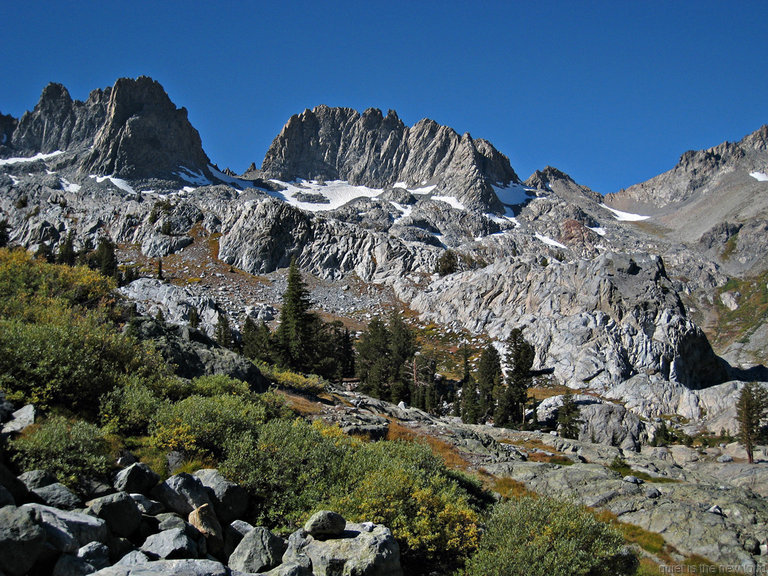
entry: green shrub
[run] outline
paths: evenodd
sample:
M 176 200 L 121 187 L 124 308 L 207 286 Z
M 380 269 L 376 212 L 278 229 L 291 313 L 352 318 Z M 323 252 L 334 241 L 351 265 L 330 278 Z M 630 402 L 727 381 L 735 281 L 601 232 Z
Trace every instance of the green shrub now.
M 151 430 L 154 443 L 159 447 L 169 450 L 178 450 L 192 455 L 222 458 L 233 440 L 245 433 L 256 433 L 261 425 L 270 419 L 282 414 L 281 408 L 277 407 L 268 399 L 263 400 L 259 397 L 249 398 L 231 395 L 205 396 L 194 395 L 172 404 L 163 405 L 157 412 Z
M 290 532 L 312 509 L 325 502 L 343 486 L 343 460 L 349 449 L 347 443 L 324 435 L 319 429 L 302 420 L 277 419 L 268 422 L 258 429 L 243 435 L 229 445 L 226 458 L 221 467 L 222 473 L 247 488 L 260 504 L 253 522 Z
M 492 514 L 478 551 L 468 562 L 465 576 L 570 576 L 578 575 L 591 576 L 634 574 L 637 564 L 637 558 L 625 551 L 623 538 L 617 531 L 597 519 L 586 510 L 573 504 L 548 498 L 524 498 L 499 504 Z
M 191 381 L 190 390 L 191 394 L 203 396 L 215 396 L 229 394 L 244 396 L 249 394 L 250 390 L 247 383 L 224 375 L 208 375 L 195 378 Z
M 145 435 L 158 410 L 163 406 L 163 400 L 139 378 L 131 378 L 126 382 L 107 393 L 101 398 L 99 415 L 102 425 L 108 433 L 114 433 L 129 436 Z
M 79 481 L 86 477 L 102 476 L 108 471 L 110 462 L 108 445 L 98 427 L 90 423 L 78 420 L 71 421 L 61 416 L 53 416 L 42 422 L 29 428 L 18 438 L 11 441 L 11 448 L 16 452 L 14 459 L 24 470 L 43 469 L 56 476 L 59 481 L 75 489 Z
M 42 410 L 55 406 L 61 406 L 86 415 L 95 415 L 98 408 L 96 400 L 114 387 L 122 376 L 133 372 L 143 376 L 149 368 L 142 347 L 92 318 L 63 317 L 54 323 L 27 323 L 17 320 L 0 320 L 0 385 L 13 400 L 33 403 Z

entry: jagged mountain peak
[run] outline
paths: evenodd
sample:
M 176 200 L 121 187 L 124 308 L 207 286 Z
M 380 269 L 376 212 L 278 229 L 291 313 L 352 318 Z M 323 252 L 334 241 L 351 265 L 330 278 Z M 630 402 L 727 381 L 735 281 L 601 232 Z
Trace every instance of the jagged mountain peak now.
M 113 175 L 128 178 L 170 178 L 182 167 L 208 174 L 209 159 L 203 150 L 199 132 L 189 123 L 186 109 L 176 107 L 159 82 L 145 76 L 134 79 L 122 78 L 117 81 L 111 91 L 106 111 L 106 117 L 95 138 L 93 149 L 86 158 L 81 168 L 82 172 Z
M 485 140 L 473 140 L 469 133 L 460 136 L 451 128 L 425 118 L 411 127 L 406 126 L 392 109 L 384 116 L 380 109 L 370 108 L 361 113 L 349 108 L 336 108 L 322 105 L 291 117 L 270 147 L 262 164 L 262 171 L 266 176 L 283 180 L 346 180 L 353 184 L 381 188 L 401 183 L 416 187 L 431 184 L 441 194 L 454 197 L 468 207 L 489 212 L 503 212 L 503 208 L 493 190 L 492 184 L 506 185 L 520 182 L 508 159 Z

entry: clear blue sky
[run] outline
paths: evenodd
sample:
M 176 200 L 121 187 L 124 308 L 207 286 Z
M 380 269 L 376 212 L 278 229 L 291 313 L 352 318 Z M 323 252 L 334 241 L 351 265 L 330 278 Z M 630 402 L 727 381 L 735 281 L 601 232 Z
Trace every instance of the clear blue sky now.
M 272 139 L 291 115 L 322 103 L 339 107 L 394 109 L 409 126 L 425 116 L 491 142 L 508 157 L 522 179 L 549 164 L 571 174 L 575 180 L 605 194 L 642 181 L 672 167 L 684 150 L 710 147 L 726 140 L 737 140 L 768 122 L 768 1 L 565 2 L 515 1 L 317 2 L 77 1 L 44 2 L 4 0 L 0 5 L 3 53 L 0 59 L 0 111 L 18 116 L 34 106 L 48 81 L 63 82 L 74 98 L 85 99 L 91 89 L 112 85 L 118 77 L 148 74 L 163 84 L 177 106 L 185 106 L 212 161 L 241 173 L 252 161 L 259 165 Z

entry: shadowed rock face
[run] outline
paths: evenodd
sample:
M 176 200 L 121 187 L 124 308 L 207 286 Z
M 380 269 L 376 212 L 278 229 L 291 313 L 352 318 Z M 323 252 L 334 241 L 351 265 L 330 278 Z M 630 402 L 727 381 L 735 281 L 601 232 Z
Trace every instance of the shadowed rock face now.
M 319 106 L 291 118 L 269 148 L 261 168 L 267 176 L 284 180 L 303 179 L 347 180 L 354 184 L 382 188 L 401 182 L 413 187 L 434 183 L 437 192 L 455 196 L 468 207 L 498 212 L 504 211 L 490 184 L 519 183 L 519 179 L 510 165 L 508 159 L 485 140 L 474 140 L 468 133 L 460 136 L 450 128 L 425 119 L 410 127 L 405 126 L 393 110 L 384 117 L 379 109 L 368 109 L 362 115 L 353 109 Z
M 126 178 L 143 178 L 171 176 L 182 166 L 206 172 L 209 161 L 203 150 L 199 134 L 189 123 L 186 108 L 177 109 L 159 83 L 147 77 L 140 77 L 136 80 L 123 78 L 118 80 L 111 92 L 107 108 L 106 121 L 97 134 L 93 150 L 85 160 L 82 168 L 84 172 L 113 175 Z

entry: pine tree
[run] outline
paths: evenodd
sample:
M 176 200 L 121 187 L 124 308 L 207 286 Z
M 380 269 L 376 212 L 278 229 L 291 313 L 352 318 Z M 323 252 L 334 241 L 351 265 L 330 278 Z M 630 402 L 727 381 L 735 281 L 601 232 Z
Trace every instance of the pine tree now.
M 387 386 L 391 374 L 390 349 L 390 335 L 387 326 L 378 318 L 374 318 L 368 325 L 367 330 L 363 332 L 356 346 L 357 354 L 355 365 L 358 377 L 362 381 L 363 389 L 372 396 L 381 397 Z
M 469 360 L 470 358 L 470 352 L 466 342 L 463 342 L 461 349 L 463 372 L 461 383 L 462 381 L 462 386 L 468 382 L 471 377 L 471 369 Z M 454 416 L 461 416 L 462 412 L 462 404 L 457 394 L 456 396 L 455 394 L 453 410 Z
M 410 402 L 410 393 L 407 381 L 413 379 L 404 374 L 407 369 L 406 364 L 410 362 L 416 352 L 415 339 L 413 332 L 404 321 L 399 311 L 395 309 L 391 312 L 387 328 L 389 333 L 389 356 L 391 364 L 390 379 L 391 401 L 397 403 L 401 401 Z
M 215 327 L 214 338 L 223 348 L 231 348 L 233 344 L 232 333 L 229 321 L 226 314 L 222 313 L 219 313 L 217 323 Z
M 525 406 L 531 381 L 531 371 L 535 357 L 535 348 L 523 338 L 522 329 L 516 328 L 511 331 L 506 343 L 507 352 L 506 356 L 507 372 L 506 384 L 508 388 L 509 401 L 508 403 L 511 410 L 510 420 L 524 424 L 525 414 Z
M 563 405 L 558 410 L 558 416 L 557 418 L 561 436 L 570 439 L 578 439 L 580 430 L 580 425 L 582 422 L 579 417 L 580 415 L 580 410 L 573 397 L 570 391 L 562 396 Z
M 50 245 L 45 243 L 41 243 L 35 253 L 35 258 L 43 260 L 49 263 L 54 263 L 54 257 L 52 249 Z
M 74 239 L 72 231 L 70 231 L 60 246 L 56 258 L 56 263 L 72 266 L 75 264 L 76 254 L 74 248 Z
M 471 375 L 464 383 L 462 387 L 461 404 L 461 417 L 464 423 L 471 424 L 478 424 L 480 416 L 480 408 L 478 403 L 477 388 L 473 377 Z
M 501 384 L 502 378 L 502 373 L 499 354 L 493 344 L 489 344 L 482 352 L 478 366 L 477 375 L 477 386 L 479 398 L 478 404 L 479 416 L 483 421 L 494 414 L 495 403 L 494 402 L 494 390 Z
M 6 219 L 3 219 L 0 223 L 0 247 L 6 247 L 9 243 L 10 239 L 9 228 L 10 230 L 10 225 Z
M 196 329 L 199 327 L 201 320 L 197 308 L 193 306 L 190 309 L 188 315 L 188 323 L 191 328 Z
M 753 451 L 758 439 L 763 421 L 768 417 L 768 394 L 764 388 L 756 383 L 747 383 L 743 387 L 737 402 L 737 419 L 739 426 L 739 437 L 747 452 L 748 462 L 753 464 L 754 460 Z
M 313 351 L 314 353 L 313 339 L 318 320 L 315 315 L 309 312 L 310 304 L 308 291 L 303 281 L 295 258 L 293 258 L 289 268 L 286 291 L 283 295 L 283 302 L 280 315 L 280 324 L 276 331 L 276 341 L 279 358 L 279 363 L 286 367 L 305 371 L 314 365 Z
M 164 279 L 163 272 L 163 265 L 162 258 L 158 258 L 157 267 L 157 279 L 162 280 Z
M 103 275 L 109 277 L 116 278 L 118 270 L 114 244 L 107 238 L 102 238 L 99 242 L 98 246 L 93 256 L 93 265 L 90 267 L 97 269 Z

